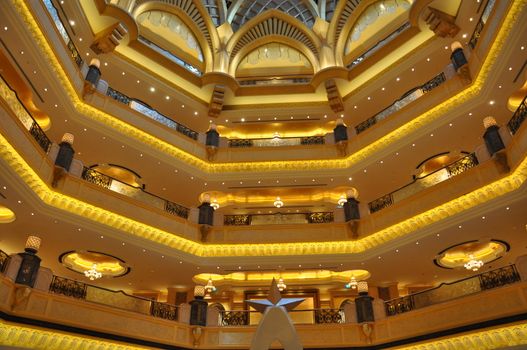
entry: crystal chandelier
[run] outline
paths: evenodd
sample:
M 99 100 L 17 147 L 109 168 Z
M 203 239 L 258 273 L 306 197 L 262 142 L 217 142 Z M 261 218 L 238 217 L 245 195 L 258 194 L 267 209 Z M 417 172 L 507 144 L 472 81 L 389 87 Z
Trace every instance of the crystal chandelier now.
M 346 197 L 344 196 L 346 195 L 341 195 L 338 201 L 337 202 L 337 203 L 339 207 L 343 207 L 343 206 L 347 201 Z
M 213 284 L 213 282 L 211 278 L 209 276 L 209 279 L 205 287 L 205 292 L 209 294 L 215 291 L 216 291 L 216 287 Z
M 280 292 L 284 291 L 287 287 L 287 286 L 284 282 L 283 278 L 281 277 L 280 276 L 279 281 L 278 280 L 277 286 Z
M 218 199 L 213 199 L 210 205 L 214 210 L 220 209 L 219 208 L 220 206 L 217 200 Z
M 353 289 L 356 289 L 358 284 L 358 283 L 353 275 L 352 277 L 351 275 L 351 278 L 350 282 L 345 285 L 346 288 L 351 289 L 349 288 Z
M 484 265 L 484 262 L 481 260 L 476 260 L 472 254 L 469 255 L 469 261 L 463 265 L 468 270 L 476 271 Z
M 98 279 L 102 277 L 102 273 L 97 271 L 97 264 L 94 263 L 91 268 L 91 269 L 84 271 L 84 275 L 92 281 L 96 279 Z
M 275 207 L 280 208 L 284 205 L 284 202 L 279 198 L 281 197 L 276 197 L 276 199 L 273 204 L 274 204 Z

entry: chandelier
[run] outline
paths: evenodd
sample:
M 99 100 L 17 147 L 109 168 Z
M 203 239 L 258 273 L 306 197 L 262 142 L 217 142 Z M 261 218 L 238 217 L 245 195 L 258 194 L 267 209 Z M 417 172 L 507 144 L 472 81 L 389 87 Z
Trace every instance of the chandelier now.
M 346 288 L 351 289 L 349 288 L 353 289 L 356 289 L 358 284 L 358 283 L 353 275 L 352 277 L 351 275 L 351 278 L 350 282 L 345 285 Z
M 476 271 L 484 265 L 484 262 L 481 260 L 476 260 L 472 254 L 469 255 L 469 261 L 463 265 L 468 270 Z
M 216 287 L 213 284 L 213 282 L 211 278 L 209 276 L 209 279 L 207 283 L 204 288 L 205 288 L 205 292 L 208 294 L 212 293 L 212 292 L 216 291 Z
M 284 282 L 283 278 L 281 277 L 280 276 L 279 281 L 278 280 L 277 286 L 280 292 L 284 291 L 287 287 L 287 286 Z
M 94 263 L 91 268 L 91 269 L 84 271 L 84 275 L 92 281 L 96 279 L 98 279 L 102 277 L 102 273 L 97 271 L 97 264 Z
M 346 195 L 341 195 L 338 201 L 337 202 L 337 203 L 339 207 L 343 207 L 344 205 L 347 201 L 346 197 L 344 196 Z
M 281 208 L 284 204 L 284 202 L 279 198 L 281 197 L 276 197 L 276 199 L 273 204 L 277 208 Z
M 210 205 L 214 210 L 220 209 L 219 208 L 220 206 L 217 200 L 218 199 L 213 199 Z

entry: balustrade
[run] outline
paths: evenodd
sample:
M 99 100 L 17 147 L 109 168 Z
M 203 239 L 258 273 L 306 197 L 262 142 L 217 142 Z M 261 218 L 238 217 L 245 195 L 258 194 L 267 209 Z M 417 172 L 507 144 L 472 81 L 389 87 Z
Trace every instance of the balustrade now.
M 527 116 L 527 95 L 522 101 L 511 118 L 507 124 L 507 126 L 510 131 L 512 135 L 514 135 L 520 127 L 526 118 Z
M 9 262 L 10 257 L 9 256 L 8 254 L 1 250 L 0 251 L 0 273 L 3 273 L 5 270 Z
M 426 188 L 430 187 L 462 173 L 478 165 L 478 161 L 474 153 L 468 155 L 446 166 L 424 176 L 413 180 L 412 182 L 367 204 L 369 205 L 370 213 L 377 212 L 390 206 Z
M 248 139 L 232 139 L 228 141 L 228 146 L 232 148 L 255 147 L 281 147 L 286 146 L 309 145 L 321 145 L 325 144 L 325 140 L 324 136 L 310 136 L 306 137 L 298 137 L 286 138 L 276 137 L 270 138 Z
M 478 22 L 472 35 L 470 41 L 469 39 L 468 45 L 471 49 L 475 48 L 480 37 L 484 27 L 486 23 L 495 4 L 495 0 L 488 0 L 487 5 L 486 3 L 485 8 Z
M 176 203 L 157 196 L 146 191 L 141 188 L 132 186 L 95 170 L 90 168 L 84 167 L 82 174 L 82 179 L 99 186 L 124 195 L 141 201 L 149 204 L 171 214 L 187 219 L 189 214 L 189 209 Z
M 510 265 L 498 269 L 486 272 L 457 281 L 450 283 L 444 283 L 435 288 L 391 300 L 385 302 L 385 308 L 387 316 L 391 316 L 424 307 L 480 292 L 486 290 L 508 285 L 520 281 L 520 276 L 516 269 L 515 265 Z
M 256 225 L 279 224 L 302 224 L 307 223 L 312 224 L 329 223 L 334 222 L 334 212 L 315 212 L 311 213 L 286 213 L 264 214 L 254 214 L 232 215 L 224 215 L 224 226 L 239 226 Z

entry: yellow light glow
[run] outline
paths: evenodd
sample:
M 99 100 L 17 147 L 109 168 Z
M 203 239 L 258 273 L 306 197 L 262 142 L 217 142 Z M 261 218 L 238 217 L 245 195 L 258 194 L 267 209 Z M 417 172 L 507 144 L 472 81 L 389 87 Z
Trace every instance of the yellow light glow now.
M 95 263 L 97 266 L 97 271 L 102 273 L 106 276 L 120 276 L 127 272 L 127 268 L 124 263 L 113 257 L 107 255 L 94 252 L 87 252 L 83 251 L 81 252 L 72 252 L 65 255 L 61 258 L 63 264 L 67 267 L 77 272 L 82 273 L 87 270 L 91 269 Z
M 10 223 L 16 220 L 16 216 L 14 212 L 8 208 L 0 205 L 0 224 Z
M 290 284 L 312 284 L 329 283 L 327 284 L 348 282 L 353 275 L 357 280 L 366 280 L 372 275 L 366 270 L 349 270 L 338 272 L 320 269 L 319 270 L 285 271 L 267 272 L 237 272 L 226 275 L 214 274 L 209 274 L 205 273 L 196 275 L 192 278 L 194 282 L 204 284 L 210 279 L 217 285 L 229 284 L 242 286 L 243 285 L 268 285 L 274 277 L 277 281 L 280 276 Z
M 491 241 L 489 242 L 472 242 L 457 246 L 454 247 L 444 252 L 441 257 L 438 258 L 438 263 L 442 266 L 450 268 L 463 267 L 465 263 L 473 259 L 482 261 L 486 263 L 495 259 L 503 255 L 508 250 L 504 243 L 497 241 Z

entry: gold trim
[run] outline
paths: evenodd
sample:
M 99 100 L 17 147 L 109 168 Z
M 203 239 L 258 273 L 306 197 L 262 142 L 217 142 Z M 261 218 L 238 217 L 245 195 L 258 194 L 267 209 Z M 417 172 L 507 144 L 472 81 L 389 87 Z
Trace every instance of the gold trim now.
M 148 348 L 134 346 L 123 343 L 115 343 L 107 341 L 97 340 L 96 339 L 52 331 L 13 325 L 2 322 L 0 322 L 0 344 L 5 346 L 20 347 L 31 349 L 37 349 L 60 350 L 64 349 L 73 350 L 93 349 L 104 350 L 139 350 Z
M 43 55 L 51 63 L 49 66 L 60 80 L 65 92 L 72 102 L 77 111 L 86 118 L 94 120 L 137 140 L 159 151 L 175 158 L 207 174 L 246 173 L 266 173 L 280 171 L 285 172 L 347 169 L 378 152 L 389 147 L 390 145 L 416 131 L 425 125 L 439 119 L 444 115 L 458 108 L 462 104 L 479 95 L 490 72 L 495 69 L 498 63 L 497 57 L 503 46 L 503 42 L 512 31 L 512 27 L 518 20 L 518 15 L 526 4 L 523 0 L 515 0 L 506 16 L 498 34 L 485 60 L 475 81 L 470 87 L 445 101 L 404 125 L 396 129 L 360 150 L 343 159 L 268 161 L 228 163 L 210 163 L 176 147 L 89 105 L 79 98 L 67 75 L 64 70 L 23 0 L 11 0 L 13 4 L 22 17 L 37 44 L 41 48 Z

